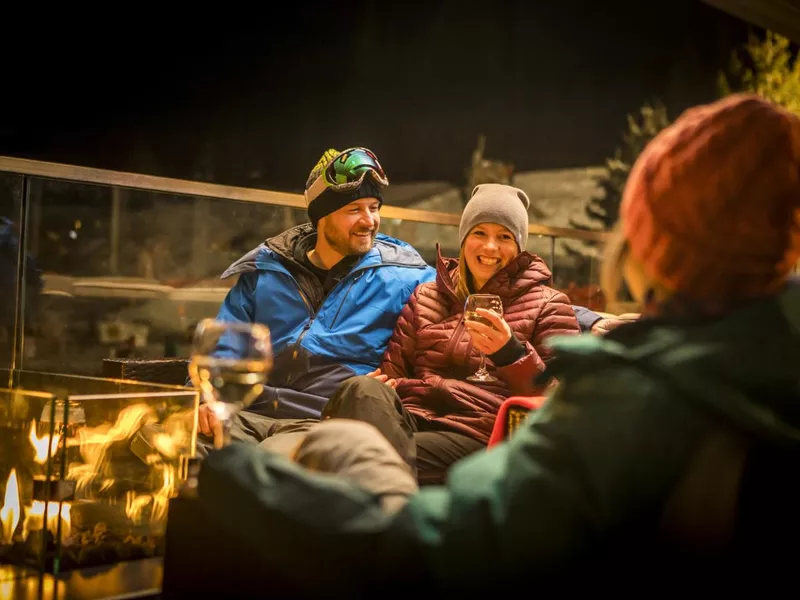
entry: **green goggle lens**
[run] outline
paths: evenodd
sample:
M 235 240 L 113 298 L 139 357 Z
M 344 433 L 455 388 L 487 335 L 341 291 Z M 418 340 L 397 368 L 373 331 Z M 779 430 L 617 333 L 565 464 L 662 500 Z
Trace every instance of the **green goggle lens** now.
M 368 150 L 357 148 L 345 151 L 338 157 L 331 162 L 325 170 L 328 183 L 335 185 L 357 182 L 361 182 L 366 174 L 371 170 L 375 172 L 379 177 L 379 179 L 385 179 L 385 174 L 380 164 L 374 154 Z

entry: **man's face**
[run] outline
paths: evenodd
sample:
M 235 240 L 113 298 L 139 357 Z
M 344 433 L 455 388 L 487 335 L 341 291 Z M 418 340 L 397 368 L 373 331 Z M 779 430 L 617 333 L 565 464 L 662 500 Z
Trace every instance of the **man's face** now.
M 318 231 L 330 247 L 343 256 L 365 254 L 372 248 L 380 223 L 380 202 L 376 197 L 359 199 L 320 219 L 318 225 Z

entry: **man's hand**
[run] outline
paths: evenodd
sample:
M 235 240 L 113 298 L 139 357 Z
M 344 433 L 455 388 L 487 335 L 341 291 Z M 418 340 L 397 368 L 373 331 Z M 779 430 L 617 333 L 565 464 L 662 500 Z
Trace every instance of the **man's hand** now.
M 223 425 L 210 408 L 208 404 L 200 404 L 198 411 L 198 430 L 200 434 L 212 437 L 214 438 L 215 447 L 222 448 L 223 432 Z
M 397 385 L 397 381 L 391 378 L 387 375 L 382 373 L 380 367 L 374 371 L 367 374 L 367 376 L 378 380 L 384 383 L 394 389 Z
M 487 325 L 476 321 L 469 320 L 465 320 L 466 327 L 473 341 L 475 348 L 487 355 L 493 354 L 499 350 L 508 342 L 512 335 L 509 325 L 502 317 L 493 311 L 483 308 L 479 308 L 475 311 L 490 322 L 492 326 Z
M 200 404 L 198 412 L 198 430 L 201 434 L 210 436 L 213 435 L 214 429 L 218 422 L 218 420 L 211 409 L 208 404 Z

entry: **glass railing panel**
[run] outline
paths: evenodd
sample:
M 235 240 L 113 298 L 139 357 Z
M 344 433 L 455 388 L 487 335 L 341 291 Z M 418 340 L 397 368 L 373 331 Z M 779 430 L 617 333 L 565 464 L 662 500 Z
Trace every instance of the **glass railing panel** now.
M 0 368 L 11 366 L 17 303 L 16 298 L 18 269 L 21 197 L 23 182 L 23 176 L 11 173 L 0 172 L 0 291 L 0 350 Z
M 540 257 L 552 271 L 553 265 L 553 238 L 549 236 L 536 234 L 529 234 L 527 246 L 527 251 Z
M 600 262 L 602 254 L 602 247 L 596 242 L 571 239 L 557 238 L 555 242 L 555 258 L 553 286 L 568 295 L 573 304 L 586 307 L 596 311 L 607 311 L 605 299 L 600 288 Z
M 382 233 L 401 240 L 413 246 L 428 264 L 435 265 L 437 253 L 437 243 L 440 247 L 442 256 L 447 257 L 458 258 L 459 252 L 458 227 L 453 225 L 445 225 L 433 223 L 423 223 L 398 219 L 382 218 L 380 228 Z
M 305 211 L 297 208 L 122 188 L 76 182 L 31 178 L 31 223 L 30 246 L 41 258 L 43 289 L 38 299 L 30 298 L 29 322 L 35 323 L 35 333 L 25 337 L 24 369 L 100 375 L 104 358 L 188 357 L 191 333 L 199 320 L 214 316 L 235 277 L 222 281 L 218 278 L 231 263 L 269 237 L 306 220 Z

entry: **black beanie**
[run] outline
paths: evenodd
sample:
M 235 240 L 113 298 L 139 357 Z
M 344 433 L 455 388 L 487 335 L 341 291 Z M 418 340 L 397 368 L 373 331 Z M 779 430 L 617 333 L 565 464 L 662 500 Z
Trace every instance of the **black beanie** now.
M 326 189 L 323 193 L 308 204 L 307 210 L 309 218 L 315 229 L 320 219 L 330 214 L 352 202 L 360 199 L 373 197 L 377 199 L 382 206 L 383 200 L 381 187 L 368 173 L 364 179 L 360 187 L 355 190 L 344 192 L 338 192 L 332 189 Z
M 312 225 L 316 228 L 320 219 L 356 200 L 373 197 L 378 199 L 381 206 L 383 202 L 382 186 L 375 181 L 369 172 L 367 173 L 361 185 L 358 189 L 345 192 L 338 192 L 330 188 L 326 190 L 316 198 L 307 204 L 307 212 Z M 306 192 L 320 175 L 327 165 L 341 153 L 337 150 L 329 149 L 322 156 L 308 177 L 305 188 Z

